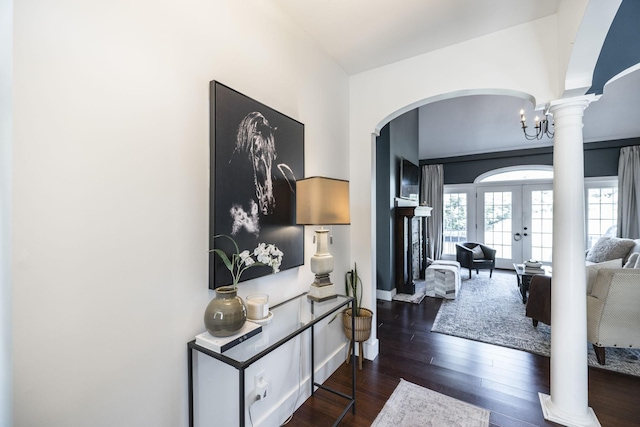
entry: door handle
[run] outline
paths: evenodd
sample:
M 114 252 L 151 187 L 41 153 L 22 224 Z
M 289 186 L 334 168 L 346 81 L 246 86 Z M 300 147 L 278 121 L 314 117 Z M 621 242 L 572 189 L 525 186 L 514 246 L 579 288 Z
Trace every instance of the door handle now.
M 515 233 L 514 236 L 514 241 L 520 241 L 522 237 L 520 233 Z

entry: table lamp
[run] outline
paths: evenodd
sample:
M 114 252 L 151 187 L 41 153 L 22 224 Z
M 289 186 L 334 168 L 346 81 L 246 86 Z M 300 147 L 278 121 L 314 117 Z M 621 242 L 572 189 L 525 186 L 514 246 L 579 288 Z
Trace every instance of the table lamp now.
M 335 286 L 331 281 L 330 275 L 334 267 L 333 257 L 329 252 L 329 230 L 323 227 L 328 225 L 350 224 L 349 197 L 349 181 L 323 177 L 311 177 L 296 181 L 296 223 L 300 225 L 315 225 L 321 227 L 315 230 L 316 252 L 310 259 L 311 270 L 315 275 L 315 279 L 310 288 L 308 298 L 314 301 L 322 301 L 337 297 Z

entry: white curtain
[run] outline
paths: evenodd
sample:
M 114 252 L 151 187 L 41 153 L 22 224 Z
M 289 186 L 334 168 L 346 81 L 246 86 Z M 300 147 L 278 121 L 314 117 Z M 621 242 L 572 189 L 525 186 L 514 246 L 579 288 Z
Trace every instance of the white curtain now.
M 618 237 L 622 237 L 636 239 L 640 238 L 640 146 L 631 146 L 621 148 L 620 153 L 618 171 L 618 220 L 617 233 Z
M 431 216 L 426 219 L 426 238 L 428 239 L 427 252 L 427 257 L 436 260 L 441 258 L 443 246 L 443 203 L 444 181 L 443 165 L 439 164 L 435 165 L 426 165 L 422 166 L 420 196 L 420 202 L 432 207 Z

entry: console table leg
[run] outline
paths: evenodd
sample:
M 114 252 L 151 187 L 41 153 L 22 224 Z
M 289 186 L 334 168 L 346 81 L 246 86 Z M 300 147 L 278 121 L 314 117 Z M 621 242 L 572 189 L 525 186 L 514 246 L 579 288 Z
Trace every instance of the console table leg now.
M 194 427 L 194 413 L 193 378 L 193 354 L 191 348 L 187 347 L 188 355 L 188 384 L 189 416 L 189 427 Z
M 239 401 L 240 405 L 239 412 L 239 427 L 245 427 L 245 370 L 240 368 L 239 373 Z

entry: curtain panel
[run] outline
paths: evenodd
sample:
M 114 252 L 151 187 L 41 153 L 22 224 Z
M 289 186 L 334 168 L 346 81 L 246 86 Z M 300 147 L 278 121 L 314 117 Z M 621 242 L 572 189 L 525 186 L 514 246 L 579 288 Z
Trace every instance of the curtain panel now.
M 431 216 L 427 217 L 426 224 L 425 236 L 428 240 L 427 251 L 427 256 L 432 259 L 436 260 L 441 258 L 443 247 L 443 205 L 444 181 L 443 164 L 437 164 L 435 165 L 423 165 L 421 171 L 420 202 L 433 208 L 431 212 Z
M 618 171 L 618 219 L 617 236 L 634 239 L 640 238 L 640 146 L 621 147 L 620 153 Z

